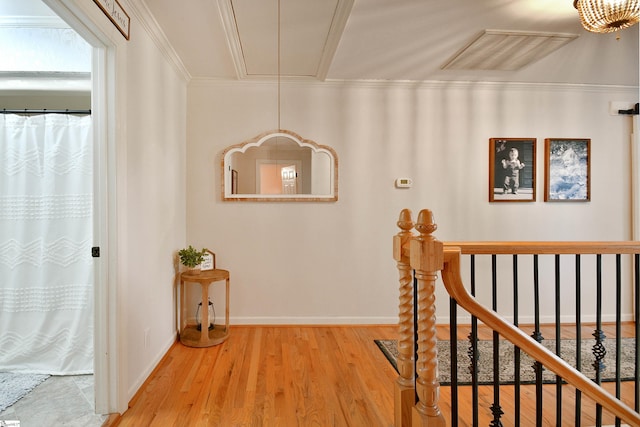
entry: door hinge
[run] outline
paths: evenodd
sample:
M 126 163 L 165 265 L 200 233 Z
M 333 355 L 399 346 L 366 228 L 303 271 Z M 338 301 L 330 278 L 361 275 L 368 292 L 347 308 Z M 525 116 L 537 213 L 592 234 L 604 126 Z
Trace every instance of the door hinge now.
M 92 247 L 91 250 L 91 256 L 95 258 L 100 257 L 100 247 Z

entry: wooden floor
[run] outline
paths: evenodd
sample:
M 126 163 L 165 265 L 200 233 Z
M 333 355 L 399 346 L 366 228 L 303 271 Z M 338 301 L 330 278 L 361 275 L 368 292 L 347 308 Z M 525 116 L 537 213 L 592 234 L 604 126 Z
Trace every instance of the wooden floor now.
M 397 339 L 397 326 L 233 326 L 228 340 L 220 345 L 207 348 L 190 348 L 178 343 L 174 345 L 130 403 L 130 408 L 120 417 L 114 417 L 107 423 L 111 426 L 224 426 L 302 426 L 393 426 L 394 383 L 398 375 L 376 345 L 374 339 Z M 544 426 L 555 426 L 555 386 L 545 386 Z M 489 425 L 491 418 L 489 408 L 493 400 L 493 389 L 487 386 L 481 388 L 480 425 Z M 503 425 L 513 425 L 513 387 L 507 387 L 501 393 L 501 404 L 505 413 Z M 533 385 L 522 388 L 521 404 L 523 413 L 535 413 Z M 572 406 L 575 398 L 570 390 L 563 392 L 563 403 L 568 425 L 574 425 Z M 450 388 L 441 386 L 440 404 L 450 426 Z M 471 413 L 471 396 L 461 388 L 462 397 L 460 406 L 461 418 Z M 595 425 L 590 414 L 595 412 L 583 396 L 583 425 Z M 625 383 L 622 394 L 629 404 L 633 404 L 633 383 Z M 529 415 L 520 421 L 522 426 L 536 425 Z M 438 330 L 438 339 L 448 339 L 448 329 Z M 466 338 L 465 331 L 460 331 L 459 338 Z M 568 328 L 566 336 L 576 335 Z M 606 424 L 614 424 L 608 417 Z M 589 335 L 594 330 L 585 328 Z M 470 425 L 462 421 L 461 426 Z
M 228 340 L 221 345 L 202 349 L 192 348 L 179 344 L 173 346 L 150 378 L 130 403 L 130 409 L 124 413 L 117 425 L 122 426 L 389 426 L 393 424 L 393 384 L 398 375 L 372 340 L 396 338 L 396 326 L 349 327 L 311 327 L 275 326 L 261 327 L 233 326 Z

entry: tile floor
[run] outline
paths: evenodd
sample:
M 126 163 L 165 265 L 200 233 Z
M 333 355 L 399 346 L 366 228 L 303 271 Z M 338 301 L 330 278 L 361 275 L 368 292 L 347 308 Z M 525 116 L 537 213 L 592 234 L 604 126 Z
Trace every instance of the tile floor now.
M 0 414 L 0 420 L 20 420 L 20 427 L 66 426 L 77 427 L 101 427 L 108 416 L 94 414 L 94 384 L 92 375 L 79 375 L 77 376 L 51 376 L 32 391 Z

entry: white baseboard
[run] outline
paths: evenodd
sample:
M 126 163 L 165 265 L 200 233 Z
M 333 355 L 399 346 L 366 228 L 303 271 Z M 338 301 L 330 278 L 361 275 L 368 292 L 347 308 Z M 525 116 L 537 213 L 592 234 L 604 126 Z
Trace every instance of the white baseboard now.
M 398 324 L 398 317 L 293 317 L 287 316 L 285 317 L 231 317 L 230 320 L 231 325 L 388 325 Z
M 176 341 L 177 331 L 161 348 L 157 353 L 152 359 L 151 362 L 145 371 L 140 375 L 138 377 L 128 390 L 127 395 L 127 400 L 130 401 L 151 374 L 168 351 L 173 345 Z
M 231 317 L 230 320 L 231 325 L 390 325 L 398 323 L 398 316 L 370 317 L 298 317 L 294 316 L 272 317 L 244 317 Z M 555 317 L 551 315 L 540 316 L 540 323 L 545 324 L 555 324 Z M 532 316 L 521 316 L 518 320 L 520 324 L 533 324 L 536 319 Z M 457 320 L 459 324 L 470 324 L 470 316 L 467 314 L 459 314 Z M 606 314 L 602 316 L 602 322 L 607 323 L 615 322 L 616 318 L 615 314 Z M 595 323 L 596 319 L 595 315 L 582 316 L 581 323 Z M 561 322 L 571 324 L 577 323 L 574 316 L 561 316 Z M 436 320 L 437 324 L 445 324 L 449 323 L 449 316 L 438 316 Z M 635 320 L 633 314 L 628 313 L 621 315 L 621 320 L 624 322 Z M 513 322 L 513 316 L 502 316 L 510 322 Z

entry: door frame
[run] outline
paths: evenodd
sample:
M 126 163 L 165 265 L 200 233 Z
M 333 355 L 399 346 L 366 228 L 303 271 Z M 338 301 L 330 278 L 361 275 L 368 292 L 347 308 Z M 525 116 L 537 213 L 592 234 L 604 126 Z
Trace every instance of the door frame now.
M 116 92 L 115 88 L 116 64 L 116 43 L 103 33 L 85 12 L 72 0 L 41 0 L 50 8 L 87 42 L 92 46 L 92 80 L 91 103 L 94 145 L 94 241 L 92 245 L 100 247 L 100 257 L 95 258 L 94 279 L 94 370 L 95 412 L 100 414 L 123 413 L 127 408 L 127 401 L 123 363 L 124 346 L 125 340 L 121 338 L 117 299 L 117 267 L 116 156 Z

